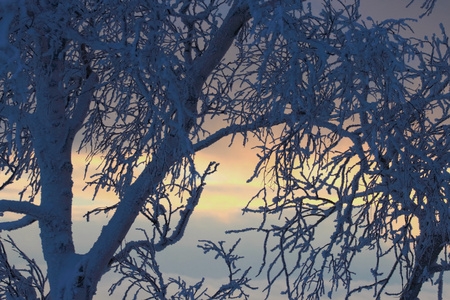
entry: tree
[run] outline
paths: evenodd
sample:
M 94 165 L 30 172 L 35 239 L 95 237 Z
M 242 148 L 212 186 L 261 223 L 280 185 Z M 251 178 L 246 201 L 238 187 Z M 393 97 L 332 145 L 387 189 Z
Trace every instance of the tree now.
M 398 35 L 397 27 L 406 25 L 401 21 L 389 21 L 369 27 L 352 21 L 345 31 L 345 45 L 328 43 L 334 48 L 326 53 L 314 50 L 307 61 L 319 61 L 324 57 L 333 63 L 305 64 L 291 68 L 279 67 L 278 73 L 281 78 L 295 78 L 292 89 L 308 86 L 309 90 L 292 92 L 283 85 L 269 85 L 267 94 L 282 96 L 287 92 L 302 96 L 302 107 L 309 119 L 305 122 L 285 124 L 280 134 L 270 138 L 270 142 L 261 147 L 260 161 L 253 176 L 263 175 L 270 180 L 256 197 L 263 201 L 258 209 L 247 208 L 248 212 L 263 214 L 264 219 L 260 227 L 243 229 L 266 232 L 265 254 L 271 251 L 275 254 L 270 260 L 266 254 L 263 267 L 267 264 L 268 292 L 278 278 L 284 277 L 288 299 L 317 299 L 327 292 L 330 297 L 338 287 L 344 286 L 348 297 L 365 289 L 374 289 L 374 297 L 380 299 L 389 284 L 397 278 L 404 286 L 398 293 L 401 299 L 416 299 L 424 282 L 433 278 L 438 272 L 439 299 L 442 299 L 443 272 L 449 270 L 450 212 L 448 204 L 450 175 L 449 138 L 450 134 L 449 95 L 449 44 L 444 29 L 441 38 L 437 37 L 424 41 L 405 39 Z M 374 280 L 372 284 L 362 285 L 356 282 L 354 269 L 361 254 L 374 264 L 369 267 Z M 273 61 L 280 61 L 287 56 L 291 62 L 296 52 L 281 38 L 275 47 Z M 318 234 L 330 226 L 334 228 L 328 239 L 316 241 Z M 314 78 L 314 87 L 308 85 L 308 78 Z M 358 12 L 354 12 L 349 18 L 356 20 Z M 330 13 L 327 18 L 332 19 L 338 12 Z M 269 43 L 259 42 L 261 48 Z M 269 247 L 271 238 L 274 246 Z
M 275 279 L 285 274 L 288 296 L 294 299 L 312 290 L 310 297 L 318 297 L 324 293 L 324 273 L 332 269 L 334 289 L 342 281 L 350 296 L 351 262 L 357 251 L 367 248 L 396 253 L 400 267 L 394 266 L 406 280 L 403 297 L 416 296 L 423 281 L 434 272 L 448 269 L 447 262 L 437 264 L 438 255 L 448 244 L 448 124 L 448 53 L 446 37 L 425 42 L 430 49 L 421 49 L 422 41 L 402 39 L 398 32 L 408 25 L 403 21 L 388 21 L 367 26 L 359 20 L 358 3 L 347 5 L 338 1 L 324 1 L 321 14 L 315 13 L 301 1 L 156 1 L 152 0 L 98 1 L 2 1 L 0 36 L 1 59 L 0 82 L 0 167 L 7 177 L 1 188 L 27 174 L 29 184 L 18 200 L 0 199 L 0 211 L 22 214 L 22 219 L 0 224 L 1 230 L 14 230 L 38 221 L 52 299 L 91 299 L 95 293 L 97 284 L 104 273 L 115 266 L 138 283 L 145 280 L 155 283 L 148 292 L 155 298 L 165 298 L 163 278 L 157 267 L 155 254 L 180 240 L 205 186 L 207 176 L 217 169 L 214 162 L 202 173 L 194 164 L 195 153 L 225 137 L 241 135 L 246 142 L 249 133 L 261 140 L 262 154 L 254 176 L 264 173 L 274 185 L 276 194 L 272 202 L 262 193 L 263 206 L 259 209 L 246 208 L 263 214 L 265 218 L 258 230 L 279 238 L 276 257 L 268 268 L 269 290 Z M 79 151 L 88 151 L 87 169 L 96 157 L 103 157 L 98 172 L 87 184 L 95 188 L 115 191 L 118 204 L 96 210 L 111 211 L 113 215 L 90 250 L 84 255 L 75 252 L 72 234 L 72 152 L 74 147 Z M 248 286 L 247 272 L 236 278 L 234 246 L 227 252 L 222 244 L 206 242 L 201 246 L 206 252 L 213 251 L 225 260 L 230 270 L 230 283 L 209 298 L 221 299 Z M 147 218 L 153 230 L 146 240 L 121 243 L 139 213 Z M 314 246 L 314 229 L 324 220 L 336 216 L 336 231 L 325 246 Z M 199 299 L 199 286 L 188 287 L 179 279 L 176 283 L 184 296 Z M 379 267 L 373 268 L 376 292 L 379 296 L 392 275 L 380 280 Z M 272 214 L 285 214 L 285 224 L 266 227 Z M 292 266 L 284 260 L 289 253 L 297 254 L 297 263 Z M 394 238 L 394 246 L 385 250 L 380 242 Z M 17 278 L 24 276 L 4 263 L 3 267 Z M 417 219 L 421 230 L 418 236 L 413 235 L 413 222 Z M 406 219 L 398 229 L 393 224 L 401 216 Z M 143 258 L 145 264 L 139 265 L 131 253 Z M 282 269 L 275 276 L 272 271 L 279 263 Z M 327 190 L 335 196 L 326 198 L 321 194 Z M 424 182 L 419 186 L 411 186 L 412 180 Z M 42 285 L 42 279 L 25 286 Z M 337 246 L 342 252 L 338 256 L 333 252 Z M 43 294 L 39 286 L 35 294 Z M 34 266 L 28 273 L 36 273 Z

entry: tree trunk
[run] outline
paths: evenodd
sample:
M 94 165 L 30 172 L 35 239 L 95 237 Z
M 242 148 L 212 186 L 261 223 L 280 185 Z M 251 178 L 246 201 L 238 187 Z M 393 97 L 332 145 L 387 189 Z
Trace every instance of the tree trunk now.
M 35 153 L 39 167 L 41 191 L 41 201 L 40 206 L 45 213 L 39 220 L 40 234 L 43 254 L 47 264 L 47 269 L 52 299 L 67 299 L 63 297 L 66 281 L 71 277 L 67 274 L 73 273 L 75 253 L 72 232 L 72 203 L 73 199 L 72 188 L 72 173 L 71 152 L 75 132 L 70 127 L 70 123 L 66 113 L 66 98 L 64 89 L 62 85 L 64 74 L 64 60 L 58 56 L 59 52 L 50 57 L 45 55 L 42 59 L 43 70 L 47 70 L 37 80 L 36 97 L 38 98 L 36 110 L 31 119 L 29 126 L 32 133 Z M 50 49 L 48 38 L 42 37 L 41 42 L 42 50 Z
M 72 185 L 71 143 L 67 145 L 65 139 L 62 142 L 59 138 L 57 132 L 50 133 L 50 138 L 40 141 L 37 145 L 37 156 L 40 170 L 41 190 L 41 206 L 45 212 L 45 216 L 39 220 L 40 235 L 44 257 L 47 263 L 48 271 L 48 278 L 52 292 L 55 290 L 61 290 L 67 279 L 66 275 L 69 269 L 73 268 L 73 259 L 75 256 L 75 252 L 72 233 Z M 59 291 L 56 296 L 52 294 L 52 299 L 63 299 Z
M 422 232 L 421 236 L 419 236 L 416 251 L 415 266 L 405 288 L 404 289 L 400 298 L 402 300 L 413 300 L 417 299 L 424 282 L 430 278 L 430 267 L 434 265 L 444 247 L 442 235 L 436 234 L 431 236 Z

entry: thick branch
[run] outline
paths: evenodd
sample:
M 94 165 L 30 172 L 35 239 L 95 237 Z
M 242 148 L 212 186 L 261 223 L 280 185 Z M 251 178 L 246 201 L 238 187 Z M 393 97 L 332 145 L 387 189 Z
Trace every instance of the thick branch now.
M 73 112 L 72 117 L 70 121 L 70 128 L 74 136 L 82 125 L 87 115 L 93 95 L 94 89 L 95 91 L 95 86 L 98 82 L 98 76 L 93 72 L 86 80 L 86 82 L 84 83 L 78 98 L 78 102 Z
M 24 214 L 33 217 L 37 219 L 41 219 L 44 217 L 44 213 L 39 206 L 36 205 L 29 202 L 22 202 L 11 200 L 7 200 L 4 199 L 0 200 L 0 213 L 9 212 Z
M 121 260 L 128 256 L 134 249 L 143 248 L 154 248 L 158 252 L 162 251 L 168 246 L 172 245 L 178 242 L 183 236 L 190 217 L 193 213 L 194 209 L 198 203 L 202 191 L 202 187 L 199 187 L 195 194 L 188 200 L 188 203 L 185 209 L 181 211 L 181 217 L 174 229 L 170 237 L 163 237 L 161 241 L 156 244 L 152 244 L 150 241 L 146 240 L 128 242 L 124 248 L 110 260 L 109 265 L 113 263 Z
M 27 215 L 18 220 L 15 221 L 11 221 L 0 223 L 0 231 L 4 231 L 3 230 L 7 231 L 11 231 L 19 229 L 27 226 L 30 225 L 36 221 L 37 219 L 33 217 Z
M 4 50 L 8 48 L 10 46 L 9 39 L 9 28 L 12 22 L 14 17 L 14 13 L 12 13 L 16 7 L 14 7 L 14 2 L 16 1 L 10 0 L 5 0 L 0 3 L 0 12 L 2 13 L 2 17 L 0 20 L 0 50 Z
M 206 148 L 223 138 L 230 135 L 252 131 L 262 128 L 267 128 L 275 126 L 283 123 L 290 119 L 290 116 L 285 114 L 278 117 L 272 118 L 269 116 L 261 116 L 254 121 L 250 123 L 246 124 L 232 124 L 217 131 L 203 140 L 196 143 L 193 146 L 194 151 L 196 152 Z
M 21 116 L 21 118 L 25 118 L 30 114 L 28 113 L 20 110 L 18 106 L 13 106 L 5 104 L 1 104 L 0 107 L 0 117 L 3 118 L 7 119 L 11 119 L 11 117 Z
M 174 137 L 168 137 L 168 140 L 162 142 L 164 146 L 154 155 L 159 159 L 155 159 L 147 165 L 135 181 L 124 191 L 122 199 L 110 221 L 103 229 L 97 241 L 87 254 L 88 260 L 85 271 L 94 281 L 99 279 L 102 273 L 127 233 L 148 197 L 154 193 L 157 186 L 164 178 L 170 168 L 176 161 L 180 159 L 177 147 L 178 140 Z M 221 27 L 216 33 L 209 46 L 202 56 L 193 62 L 193 67 L 187 76 L 192 80 L 188 84 L 190 91 L 198 95 L 206 79 L 214 68 L 217 66 L 232 44 L 236 35 L 240 29 L 250 18 L 249 9 L 247 5 L 240 6 L 234 5 Z
M 80 93 L 78 97 L 78 101 L 74 109 L 72 117 L 70 121 L 71 129 L 74 136 L 82 125 L 88 113 L 91 101 L 93 97 L 96 85 L 99 81 L 98 75 L 93 71 L 90 65 L 90 61 L 88 57 L 88 53 L 84 44 L 82 44 L 81 49 L 81 55 L 82 61 L 85 66 L 86 77 L 83 81 Z
M 436 273 L 441 272 L 450 271 L 450 263 L 446 263 L 444 264 L 436 264 L 430 267 L 429 272 L 432 273 Z
M 411 276 L 408 280 L 407 284 L 403 289 L 400 299 L 403 300 L 416 299 L 421 290 L 424 282 L 430 278 L 430 269 L 436 268 L 436 262 L 445 245 L 442 236 L 437 234 L 429 236 L 423 228 L 424 227 L 421 223 L 421 235 L 419 236 L 417 244 L 415 248 L 416 255 L 415 260 L 415 265 L 412 271 Z M 440 271 L 444 271 L 442 268 Z
M 118 205 L 114 214 L 107 225 L 103 227 L 102 232 L 92 247 L 90 251 L 86 254 L 87 260 L 85 271 L 86 275 L 93 278 L 89 280 L 99 280 L 108 267 L 111 259 L 115 252 L 122 242 L 149 196 L 153 194 L 157 185 L 161 182 L 168 171 L 170 166 L 179 158 L 175 155 L 176 149 L 169 147 L 174 143 L 169 140 L 166 148 L 160 150 L 161 155 L 146 166 L 135 182 L 128 187 Z
M 188 204 L 187 204 L 185 209 L 180 212 L 180 219 L 175 227 L 172 232 L 171 237 L 163 237 L 161 241 L 155 245 L 155 251 L 159 252 L 163 250 L 167 247 L 176 243 L 181 240 L 183 236 L 188 223 L 191 216 L 193 212 L 199 201 L 203 188 L 201 185 L 197 190 L 188 200 Z
M 203 54 L 195 59 L 193 63 L 192 76 L 194 90 L 199 93 L 206 79 L 220 62 L 228 51 L 239 31 L 251 17 L 248 5 L 244 4 L 239 6 L 235 5 L 232 7 L 230 12 L 224 20 L 223 25 L 219 28 L 210 42 L 208 47 Z
M 151 243 L 147 240 L 128 242 L 124 248 L 117 254 L 112 258 L 109 264 L 110 265 L 113 263 L 121 260 L 128 256 L 131 251 L 138 248 L 152 248 L 156 251 L 159 252 L 163 250 L 168 246 L 172 245 L 178 242 L 183 236 L 188 223 L 191 216 L 193 212 L 199 201 L 203 188 L 206 184 L 205 180 L 207 176 L 217 171 L 217 168 L 219 164 L 215 162 L 211 162 L 201 177 L 201 182 L 199 186 L 193 191 L 191 197 L 187 200 L 187 204 L 184 209 L 180 211 L 180 218 L 174 229 L 172 230 L 172 234 L 168 237 L 163 236 L 159 242 L 155 244 Z

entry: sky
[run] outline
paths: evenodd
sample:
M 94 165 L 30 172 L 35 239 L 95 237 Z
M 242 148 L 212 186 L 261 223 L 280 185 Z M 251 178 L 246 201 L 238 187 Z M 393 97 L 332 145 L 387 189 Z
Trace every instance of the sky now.
M 260 220 L 258 216 L 242 215 L 240 209 L 244 207 L 248 201 L 260 188 L 259 182 L 245 183 L 252 174 L 256 163 L 256 151 L 251 149 L 252 141 L 244 150 L 242 140 L 238 138 L 230 148 L 230 141 L 225 139 L 199 153 L 196 158 L 199 166 L 204 169 L 209 161 L 220 162 L 219 171 L 209 177 L 200 203 L 193 216 L 182 241 L 175 245 L 166 249 L 160 256 L 161 267 L 163 271 L 176 277 L 181 275 L 192 284 L 206 276 L 206 285 L 217 286 L 226 274 L 223 272 L 225 265 L 210 255 L 204 255 L 197 245 L 197 241 L 202 239 L 235 241 L 239 236 L 224 235 L 223 232 L 228 229 L 235 229 L 258 225 Z M 87 209 L 114 204 L 115 195 L 102 192 L 94 204 L 91 200 L 91 190 L 83 191 L 84 184 L 81 179 L 84 171 L 84 155 L 74 155 L 75 179 L 74 192 L 77 204 L 74 208 L 74 236 L 78 252 L 87 251 L 95 240 L 103 225 L 108 221 L 108 216 L 102 215 L 93 217 L 88 224 L 80 217 Z M 410 8 L 404 8 L 410 0 L 361 0 L 361 12 L 364 18 L 369 15 L 375 20 L 382 20 L 392 18 L 418 18 L 420 13 L 419 7 L 422 1 L 417 0 Z M 417 37 L 429 36 L 435 32 L 440 33 L 439 23 L 450 29 L 450 1 L 438 0 L 435 10 L 431 16 L 426 16 L 411 25 Z M 246 257 L 242 267 L 253 265 L 253 273 L 260 262 L 262 237 L 254 234 L 247 234 L 237 249 L 238 253 Z M 17 243 L 26 253 L 35 253 L 38 262 L 43 263 L 39 248 L 37 224 L 25 230 L 11 234 Z M 115 276 L 107 275 L 99 285 L 97 299 L 106 299 L 107 289 Z M 143 238 L 142 233 L 135 229 L 149 227 L 140 218 L 126 239 Z M 427 284 L 420 296 L 424 299 L 437 299 L 434 289 Z M 263 276 L 254 281 L 262 286 L 266 284 Z M 285 299 L 274 291 L 270 299 Z M 356 296 L 352 299 L 370 298 L 370 294 Z M 16 190 L 10 190 L 9 196 L 14 199 Z M 122 299 L 119 293 L 109 299 Z M 361 271 L 364 271 L 365 263 L 361 262 Z M 450 292 L 450 284 L 445 288 Z M 337 294 L 333 299 L 340 299 Z M 253 299 L 259 299 L 260 295 Z

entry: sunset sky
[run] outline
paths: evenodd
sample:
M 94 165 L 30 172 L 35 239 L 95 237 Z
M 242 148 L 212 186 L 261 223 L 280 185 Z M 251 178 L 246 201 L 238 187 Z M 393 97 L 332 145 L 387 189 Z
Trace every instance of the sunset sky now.
M 204 170 L 210 161 L 220 162 L 219 171 L 209 177 L 199 205 L 192 218 L 183 240 L 160 254 L 162 269 L 174 276 L 181 275 L 192 283 L 206 276 L 208 284 L 215 286 L 223 276 L 224 265 L 219 261 L 215 261 L 213 255 L 203 255 L 201 249 L 196 247 L 198 239 L 210 239 L 214 241 L 226 239 L 234 241 L 238 236 L 226 236 L 222 233 L 227 229 L 233 229 L 256 226 L 260 220 L 257 216 L 242 215 L 241 210 L 260 188 L 259 179 L 251 183 L 246 183 L 252 174 L 257 160 L 255 149 L 250 148 L 257 144 L 251 140 L 246 148 L 242 148 L 242 138 L 238 137 L 230 148 L 230 139 L 225 139 L 197 154 L 196 159 L 200 170 Z M 100 192 L 96 200 L 92 202 L 92 188 L 82 192 L 85 185 L 83 178 L 85 160 L 86 156 L 82 154 L 74 154 L 73 160 L 75 169 L 74 174 L 74 236 L 78 252 L 87 251 L 108 219 L 103 213 L 92 217 L 88 224 L 81 216 L 88 210 L 96 207 L 114 204 L 118 200 L 113 193 Z M 417 18 L 421 12 L 418 8 L 423 1 L 418 0 L 409 8 L 404 8 L 411 0 L 361 0 L 361 11 L 365 17 L 370 15 L 375 21 L 391 18 Z M 439 23 L 443 23 L 450 30 L 450 0 L 439 0 L 432 16 L 426 16 L 411 25 L 417 37 L 430 36 L 433 32 L 440 33 Z M 252 265 L 255 273 L 261 256 L 261 236 L 246 234 L 237 252 L 248 258 L 243 261 L 243 268 Z M 37 261 L 43 262 L 42 254 L 37 251 L 39 247 L 37 223 L 29 227 L 11 234 L 18 244 L 26 253 L 36 253 Z M 106 299 L 107 286 L 112 282 L 109 274 L 100 284 L 97 299 Z M 16 184 L 2 193 L 2 199 L 17 199 L 17 193 L 21 186 Z M 428 295 L 429 284 L 420 295 L 424 299 L 436 299 L 434 288 Z M 132 229 L 129 235 L 129 240 L 143 237 L 140 231 Z M 135 228 L 151 228 L 141 219 L 136 222 Z M 269 299 L 285 299 L 275 293 Z M 254 281 L 265 285 L 264 276 Z M 110 299 L 122 299 L 119 293 Z M 447 292 L 450 291 L 450 284 L 446 285 Z M 191 260 L 186 264 L 187 255 Z M 360 278 L 363 281 L 371 278 Z M 361 271 L 365 266 L 361 264 Z M 361 296 L 362 300 L 368 296 Z

